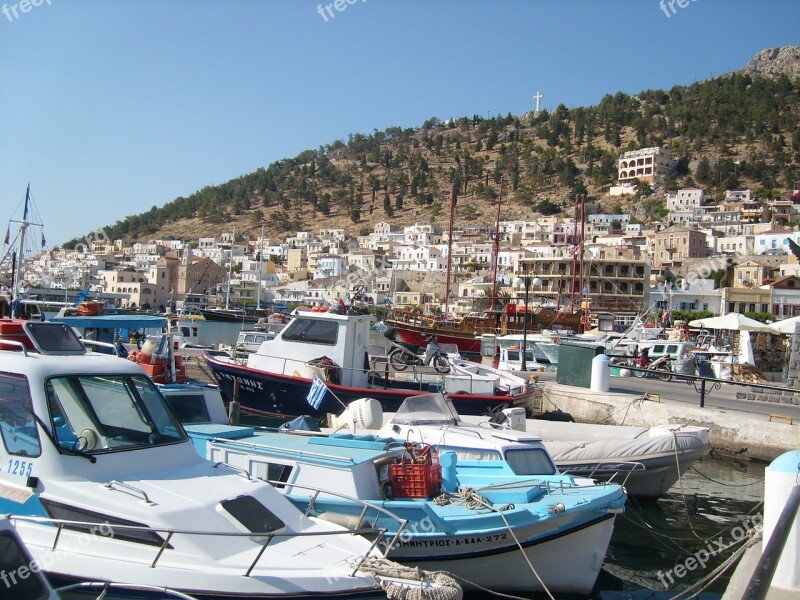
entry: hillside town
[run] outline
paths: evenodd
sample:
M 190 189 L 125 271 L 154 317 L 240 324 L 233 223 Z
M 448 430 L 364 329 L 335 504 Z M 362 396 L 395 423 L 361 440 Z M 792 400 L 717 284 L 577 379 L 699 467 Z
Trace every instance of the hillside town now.
M 459 227 L 450 235 L 440 227 L 422 222 L 400 228 L 385 220 L 357 236 L 342 227 L 297 232 L 283 239 L 258 236 L 247 239 L 232 230 L 194 240 L 150 240 L 128 244 L 121 240 L 109 240 L 101 230 L 73 250 L 52 249 L 26 260 L 23 285 L 29 299 L 70 302 L 81 290 L 117 306 L 134 309 L 172 311 L 196 305 L 251 307 L 268 304 L 334 304 L 358 291 L 361 299 L 376 306 L 417 307 L 422 311 L 463 315 L 498 302 L 524 304 L 525 277 L 529 278 L 529 305 L 567 310 L 585 308 L 594 316 L 610 313 L 621 326 L 648 312 L 690 311 L 768 313 L 775 321 L 800 314 L 800 265 L 791 244 L 799 244 L 800 190 L 783 199 L 759 198 L 750 190 L 727 190 L 721 203 L 709 198 L 703 189 L 689 188 L 663 194 L 667 213 L 664 221 L 649 229 L 625 213 L 587 214 L 584 220 L 560 216 L 532 215 L 531 219 Z M 610 188 L 609 196 L 632 194 L 641 183 L 658 186 L 675 165 L 667 148 L 647 148 L 620 155 L 618 184 Z M 449 298 L 445 299 L 448 262 L 453 276 Z M 2 279 L 10 286 L 11 272 L 7 266 Z

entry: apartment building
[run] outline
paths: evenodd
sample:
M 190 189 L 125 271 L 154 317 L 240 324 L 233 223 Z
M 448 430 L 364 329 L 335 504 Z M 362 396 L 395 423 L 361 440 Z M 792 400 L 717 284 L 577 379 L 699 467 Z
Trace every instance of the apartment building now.
M 669 148 L 651 147 L 627 152 L 618 159 L 618 184 L 632 183 L 635 179 L 652 184 L 664 176 L 674 171 L 678 161 L 673 160 Z

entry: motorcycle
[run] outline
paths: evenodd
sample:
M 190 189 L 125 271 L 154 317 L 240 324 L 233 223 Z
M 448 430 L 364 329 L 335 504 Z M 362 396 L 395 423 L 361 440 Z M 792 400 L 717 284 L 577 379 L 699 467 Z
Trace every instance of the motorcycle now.
M 391 344 L 387 357 L 392 367 L 399 372 L 410 366 L 433 366 L 438 373 L 445 374 L 450 372 L 450 364 L 446 352 L 435 342 L 435 336 L 429 336 L 424 353 L 420 354 L 420 345 L 409 344 L 396 340 L 396 328 L 388 328 L 384 333 L 385 337 L 390 340 Z

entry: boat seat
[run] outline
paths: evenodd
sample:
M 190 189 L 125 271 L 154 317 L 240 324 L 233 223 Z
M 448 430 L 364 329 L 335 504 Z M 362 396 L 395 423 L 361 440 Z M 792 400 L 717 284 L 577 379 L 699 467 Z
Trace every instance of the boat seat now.
M 395 341 L 396 344 L 405 348 L 414 354 L 418 354 L 421 348 L 421 346 L 404 342 L 399 341 Z

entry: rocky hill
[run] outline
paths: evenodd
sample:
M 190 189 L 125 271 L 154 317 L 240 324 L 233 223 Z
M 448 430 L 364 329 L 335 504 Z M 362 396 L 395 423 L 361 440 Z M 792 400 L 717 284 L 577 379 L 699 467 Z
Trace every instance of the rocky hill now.
M 267 235 L 281 237 L 294 230 L 346 227 L 351 234 L 366 233 L 377 221 L 388 220 L 399 226 L 421 220 L 446 226 L 450 185 L 458 189 L 456 224 L 493 223 L 502 181 L 503 219 L 529 219 L 538 214 L 571 214 L 576 193 L 589 194 L 589 211 L 628 211 L 647 224 L 666 215 L 662 191 L 693 185 L 703 186 L 710 197 L 723 195 L 725 189 L 751 187 L 762 197 L 781 197 L 800 186 L 800 92 L 798 46 L 762 51 L 739 73 L 665 91 L 651 89 L 634 96 L 621 93 L 605 96 L 597 106 L 569 109 L 562 104 L 553 111 L 486 118 L 476 115 L 443 121 L 433 117 L 417 128 L 392 127 L 366 135 L 358 133 L 280 161 L 220 185 L 210 186 L 104 228 L 112 239 L 176 238 L 193 241 L 236 225 L 237 235 L 253 238 L 264 224 Z M 623 200 L 606 195 L 617 174 L 617 159 L 623 151 L 650 146 L 669 146 L 679 163 L 676 175 L 667 178 L 657 191 L 645 184 L 637 186 L 637 196 Z
M 783 76 L 793 79 L 800 77 L 800 46 L 795 45 L 778 48 L 771 48 L 760 51 L 755 57 L 748 62 L 743 71 L 746 74 L 756 76 L 764 76 L 776 78 Z

